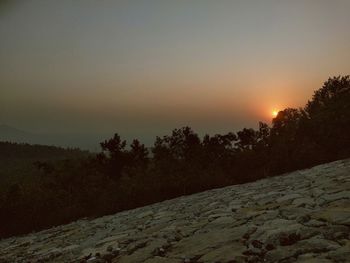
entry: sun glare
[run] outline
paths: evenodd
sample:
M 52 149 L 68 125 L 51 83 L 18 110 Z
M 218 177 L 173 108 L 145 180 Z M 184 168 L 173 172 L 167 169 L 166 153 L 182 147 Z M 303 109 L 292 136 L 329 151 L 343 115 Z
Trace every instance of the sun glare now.
M 278 111 L 277 110 L 273 110 L 272 113 L 273 118 L 277 117 L 278 113 Z

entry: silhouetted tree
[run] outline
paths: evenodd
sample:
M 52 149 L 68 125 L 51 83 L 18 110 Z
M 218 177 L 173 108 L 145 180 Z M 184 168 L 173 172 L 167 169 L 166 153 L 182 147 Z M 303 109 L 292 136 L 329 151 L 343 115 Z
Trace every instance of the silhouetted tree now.
M 259 149 L 264 149 L 269 147 L 270 141 L 270 137 L 271 129 L 268 125 L 268 124 L 261 122 L 259 122 L 259 129 L 257 134 L 258 142 Z
M 148 155 L 149 154 L 148 150 L 145 146 L 145 145 L 140 143 L 137 139 L 135 139 L 130 146 L 131 148 L 130 153 L 129 151 L 132 161 L 132 163 L 136 165 L 139 165 L 146 166 L 149 160 Z
M 103 152 L 98 156 L 98 158 L 105 168 L 105 170 L 110 177 L 115 179 L 119 179 L 122 175 L 123 168 L 128 165 L 129 157 L 125 149 L 126 145 L 126 141 L 121 139 L 121 137 L 116 133 L 112 138 L 101 143 L 100 144 Z
M 331 156 L 339 155 L 345 157 L 350 153 L 350 76 L 337 77 L 330 78 L 324 83 L 323 87 L 315 92 L 312 99 L 306 105 L 305 110 L 308 120 L 306 127 L 304 132 L 308 134 L 315 144 L 318 145 L 327 152 Z
M 237 132 L 237 135 L 238 141 L 236 144 L 236 145 L 240 151 L 251 150 L 255 147 L 257 143 L 258 135 L 256 131 L 254 129 L 250 128 L 249 129 L 245 128 L 242 130 Z

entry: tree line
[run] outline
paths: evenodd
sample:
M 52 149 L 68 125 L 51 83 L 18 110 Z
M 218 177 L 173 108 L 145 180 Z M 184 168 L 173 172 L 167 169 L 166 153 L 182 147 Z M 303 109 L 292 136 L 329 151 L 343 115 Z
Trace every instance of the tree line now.
M 138 140 L 132 141 L 130 145 L 117 134 L 101 143 L 101 153 L 94 155 L 88 155 L 56 161 L 37 161 L 32 164 L 33 170 L 25 179 L 16 182 L 1 190 L 0 199 L 0 237 L 4 237 L 38 230 L 60 224 L 64 224 L 82 217 L 96 217 L 149 204 L 160 201 L 209 189 L 235 184 L 240 184 L 338 159 L 350 157 L 350 76 L 336 76 L 328 79 L 320 89 L 316 91 L 303 109 L 288 108 L 280 111 L 270 125 L 260 122 L 258 129 L 245 128 L 240 131 L 201 137 L 189 127 L 174 129 L 171 134 L 156 138 L 154 145 L 150 150 Z

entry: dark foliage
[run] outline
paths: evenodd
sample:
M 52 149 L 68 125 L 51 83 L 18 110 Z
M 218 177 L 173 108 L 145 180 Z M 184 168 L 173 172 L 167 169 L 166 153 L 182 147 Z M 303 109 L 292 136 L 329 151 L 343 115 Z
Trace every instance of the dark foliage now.
M 94 217 L 129 209 L 178 196 L 232 184 L 243 183 L 337 159 L 350 157 L 350 77 L 346 76 L 329 78 L 303 109 L 287 109 L 280 111 L 270 127 L 264 123 L 259 123 L 258 130 L 244 128 L 236 133 L 205 135 L 202 139 L 189 127 L 173 130 L 172 134 L 156 138 L 151 155 L 143 144 L 136 140 L 129 145 L 116 134 L 112 138 L 101 143 L 102 152 L 95 156 L 75 150 L 70 151 L 54 148 L 42 148 L 35 146 L 0 143 L 1 181 L 3 182 L 0 194 L 0 236 L 10 236 L 65 223 L 83 217 Z M 10 168 L 26 162 L 26 171 Z M 297 237 L 285 239 L 286 244 L 293 242 Z

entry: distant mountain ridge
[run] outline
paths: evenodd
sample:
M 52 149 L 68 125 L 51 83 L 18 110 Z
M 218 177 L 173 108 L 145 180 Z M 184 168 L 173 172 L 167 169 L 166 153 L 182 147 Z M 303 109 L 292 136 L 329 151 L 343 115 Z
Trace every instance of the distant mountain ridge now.
M 99 150 L 99 142 L 103 140 L 96 135 L 67 134 L 44 134 L 34 133 L 18 129 L 14 127 L 4 124 L 0 124 L 0 141 L 4 141 L 20 143 L 38 144 L 43 145 L 64 147 L 75 148 L 80 148 L 84 150 L 97 151 Z
M 40 133 L 36 133 L 24 130 L 18 129 L 12 126 L 5 124 L 0 124 L 0 141 L 4 141 L 20 143 L 38 144 L 42 145 L 63 147 L 66 148 L 79 148 L 83 150 L 88 150 L 92 152 L 98 152 L 101 150 L 100 146 L 100 142 L 112 137 L 115 131 L 111 131 L 110 133 L 70 133 L 62 134 Z M 122 138 L 130 142 L 136 138 L 142 138 L 142 142 L 149 146 L 153 145 L 156 135 L 152 133 L 152 136 L 143 136 L 143 133 L 136 133 L 128 132 L 123 134 L 122 133 Z
M 5 124 L 1 124 L 0 127 L 0 140 L 2 141 L 6 141 L 24 143 L 35 143 L 40 140 L 40 136 L 36 135 L 36 134 L 21 130 Z

